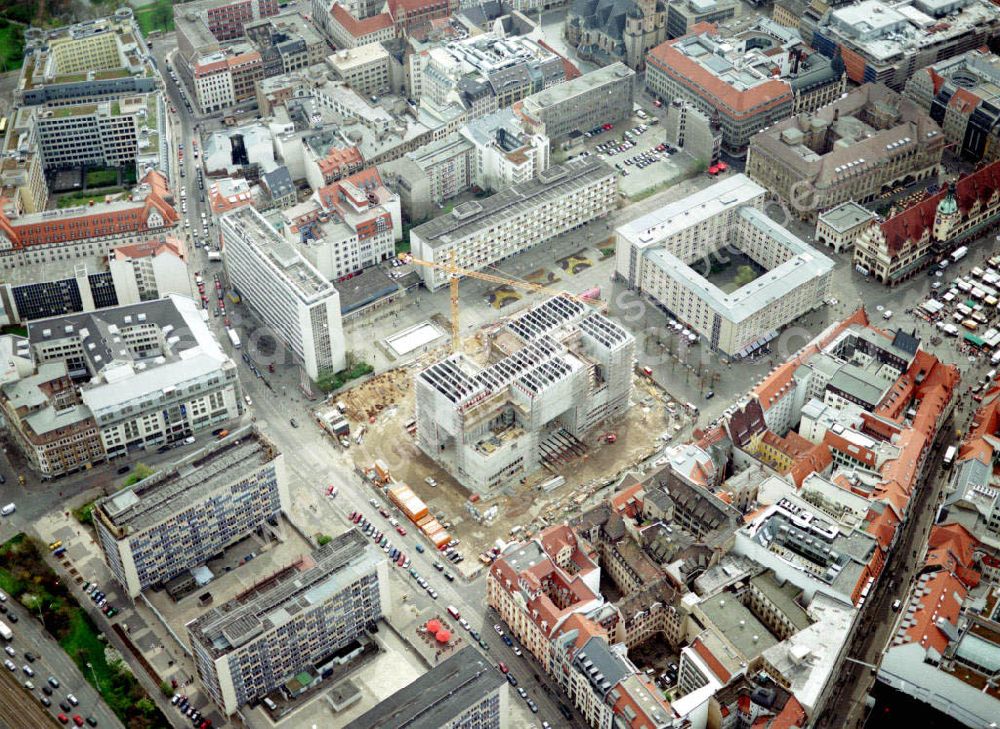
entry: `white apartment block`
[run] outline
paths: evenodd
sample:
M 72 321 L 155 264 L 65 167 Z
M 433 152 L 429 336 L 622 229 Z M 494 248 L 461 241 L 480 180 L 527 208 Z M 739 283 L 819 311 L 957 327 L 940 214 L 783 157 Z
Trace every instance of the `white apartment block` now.
M 201 566 L 233 544 L 259 529 L 276 527 L 278 518 L 291 504 L 283 454 L 256 429 L 244 427 L 220 441 L 212 441 L 205 448 L 135 484 L 97 502 L 94 512 L 94 522 L 107 565 L 130 597 L 135 598 L 145 589 L 163 584 L 191 569 Z
M 186 626 L 199 677 L 210 697 L 227 717 L 248 702 L 256 701 L 306 669 L 314 668 L 326 658 L 330 666 L 336 652 L 350 645 L 382 617 L 391 604 L 386 556 L 354 528 L 335 537 L 332 541 L 282 571 L 265 579 L 265 584 L 251 594 L 214 607 Z
M 620 416 L 628 408 L 635 357 L 635 338 L 625 329 L 582 303 L 563 297 L 554 297 L 516 317 L 498 332 L 489 345 L 496 358 L 483 368 L 458 353 L 421 370 L 415 379 L 418 446 L 469 489 L 485 495 L 542 467 L 547 450 L 543 442 L 555 431 L 563 431 L 581 439 L 604 421 Z
M 608 214 L 618 206 L 617 171 L 594 156 L 575 159 L 541 173 L 535 179 L 509 188 L 488 198 L 461 203 L 451 212 L 411 230 L 411 249 L 415 257 L 432 262 L 448 262 L 452 256 L 459 267 L 479 270 Z M 423 269 L 424 284 L 430 291 L 448 283 L 448 275 L 430 267 Z
M 617 229 L 616 273 L 629 287 L 643 292 L 682 323 L 698 333 L 714 349 L 734 357 L 744 357 L 776 337 L 780 329 L 810 311 L 823 305 L 828 296 L 833 262 L 774 222 L 762 211 L 768 191 L 740 173 L 674 203 L 665 206 Z M 730 292 L 724 291 L 706 278 L 713 264 L 741 254 L 750 259 L 755 267 L 765 270 L 757 278 Z
M 225 265 L 231 281 L 248 305 L 292 351 L 310 378 L 316 380 L 321 374 L 339 371 L 346 367 L 339 294 L 330 282 L 283 238 L 252 206 L 245 206 L 220 217 Z
M 98 425 L 106 454 L 111 457 L 196 435 L 239 416 L 241 405 L 236 368 L 204 321 L 193 299 L 173 295 L 159 300 L 34 321 L 29 324 L 28 336 L 35 365 L 51 362 L 65 362 L 70 377 L 82 383 L 80 397 Z
M 542 134 L 528 132 L 511 109 L 507 108 L 482 118 L 470 121 L 460 130 L 460 134 L 474 145 L 472 175 L 475 182 L 482 189 L 497 191 L 527 182 L 549 168 L 550 161 L 549 138 Z

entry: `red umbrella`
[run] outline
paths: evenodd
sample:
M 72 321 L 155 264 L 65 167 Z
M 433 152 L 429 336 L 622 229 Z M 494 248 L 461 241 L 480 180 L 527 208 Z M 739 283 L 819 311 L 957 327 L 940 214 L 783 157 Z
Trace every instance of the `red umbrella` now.
M 442 629 L 437 632 L 435 637 L 438 642 L 443 644 L 448 643 L 451 637 L 450 631 L 446 629 Z
M 432 619 L 427 622 L 426 627 L 427 631 L 431 633 L 437 633 L 442 629 L 442 625 L 438 619 Z

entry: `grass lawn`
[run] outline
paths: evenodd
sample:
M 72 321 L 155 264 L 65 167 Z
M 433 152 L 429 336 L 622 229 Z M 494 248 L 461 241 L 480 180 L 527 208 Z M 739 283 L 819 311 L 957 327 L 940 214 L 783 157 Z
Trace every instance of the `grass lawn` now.
M 23 62 L 24 40 L 23 35 L 24 27 L 10 22 L 4 19 L 0 23 L 0 71 L 12 71 L 20 68 Z
M 0 334 L 12 334 L 24 337 L 27 337 L 27 327 L 15 325 L 6 325 L 0 328 Z
M 86 183 L 88 188 L 97 188 L 115 185 L 118 180 L 117 169 L 91 169 L 86 172 Z
M 173 3 L 168 0 L 157 0 L 153 3 L 134 10 L 134 16 L 142 32 L 146 36 L 155 31 L 169 32 L 174 30 L 173 11 Z
M 57 203 L 57 208 L 64 208 L 87 205 L 92 200 L 96 202 L 103 202 L 106 195 L 116 195 L 123 192 L 123 188 L 119 187 L 107 188 L 99 192 L 82 192 L 73 193 L 61 196 Z

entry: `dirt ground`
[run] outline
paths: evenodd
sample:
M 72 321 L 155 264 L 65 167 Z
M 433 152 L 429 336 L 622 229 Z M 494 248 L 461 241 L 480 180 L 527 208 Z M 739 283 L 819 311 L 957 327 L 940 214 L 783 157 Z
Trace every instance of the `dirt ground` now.
M 395 480 L 408 484 L 452 535 L 461 540 L 466 561 L 458 566 L 468 573 L 481 566 L 476 556 L 493 545 L 496 539 L 510 540 L 512 528 L 519 526 L 530 533 L 546 524 L 564 520 L 582 504 L 593 491 L 648 457 L 656 446 L 659 435 L 667 429 L 662 393 L 645 378 L 636 376 L 633 401 L 637 405 L 630 408 L 624 420 L 608 424 L 585 440 L 587 452 L 563 465 L 558 473 L 541 468 L 523 484 L 513 483 L 495 498 L 473 504 L 481 515 L 495 505 L 498 513 L 491 523 L 477 523 L 470 510 L 469 492 L 419 450 L 404 426 L 414 417 L 414 391 L 410 380 L 426 361 L 386 373 L 352 390 L 339 399 L 345 403 L 352 434 L 350 449 L 353 462 L 361 469 L 370 469 L 377 459 L 386 464 Z M 537 487 L 555 476 L 563 476 L 567 482 L 549 492 L 543 492 Z M 360 446 L 353 439 L 362 423 L 367 428 Z M 612 431 L 617 437 L 617 443 L 607 444 L 605 436 Z

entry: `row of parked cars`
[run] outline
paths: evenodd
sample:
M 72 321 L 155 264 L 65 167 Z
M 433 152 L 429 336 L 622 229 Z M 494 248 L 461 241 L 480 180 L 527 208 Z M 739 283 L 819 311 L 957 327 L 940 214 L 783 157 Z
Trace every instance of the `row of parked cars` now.
M 197 729 L 211 729 L 212 725 L 212 721 L 203 717 L 200 711 L 194 706 L 186 695 L 180 694 L 175 694 L 171 699 L 171 704 L 175 706 L 183 715 L 191 721 L 193 727 Z
M 108 618 L 112 618 L 120 611 L 109 602 L 104 592 L 100 590 L 98 583 L 85 582 L 83 586 L 84 592 Z
M 388 537 L 380 530 L 359 511 L 352 511 L 349 518 L 351 522 L 357 525 L 365 535 L 371 538 L 389 557 L 391 561 L 401 568 L 408 568 L 410 561 L 402 550 L 392 545 Z M 406 534 L 404 529 L 400 534 Z

